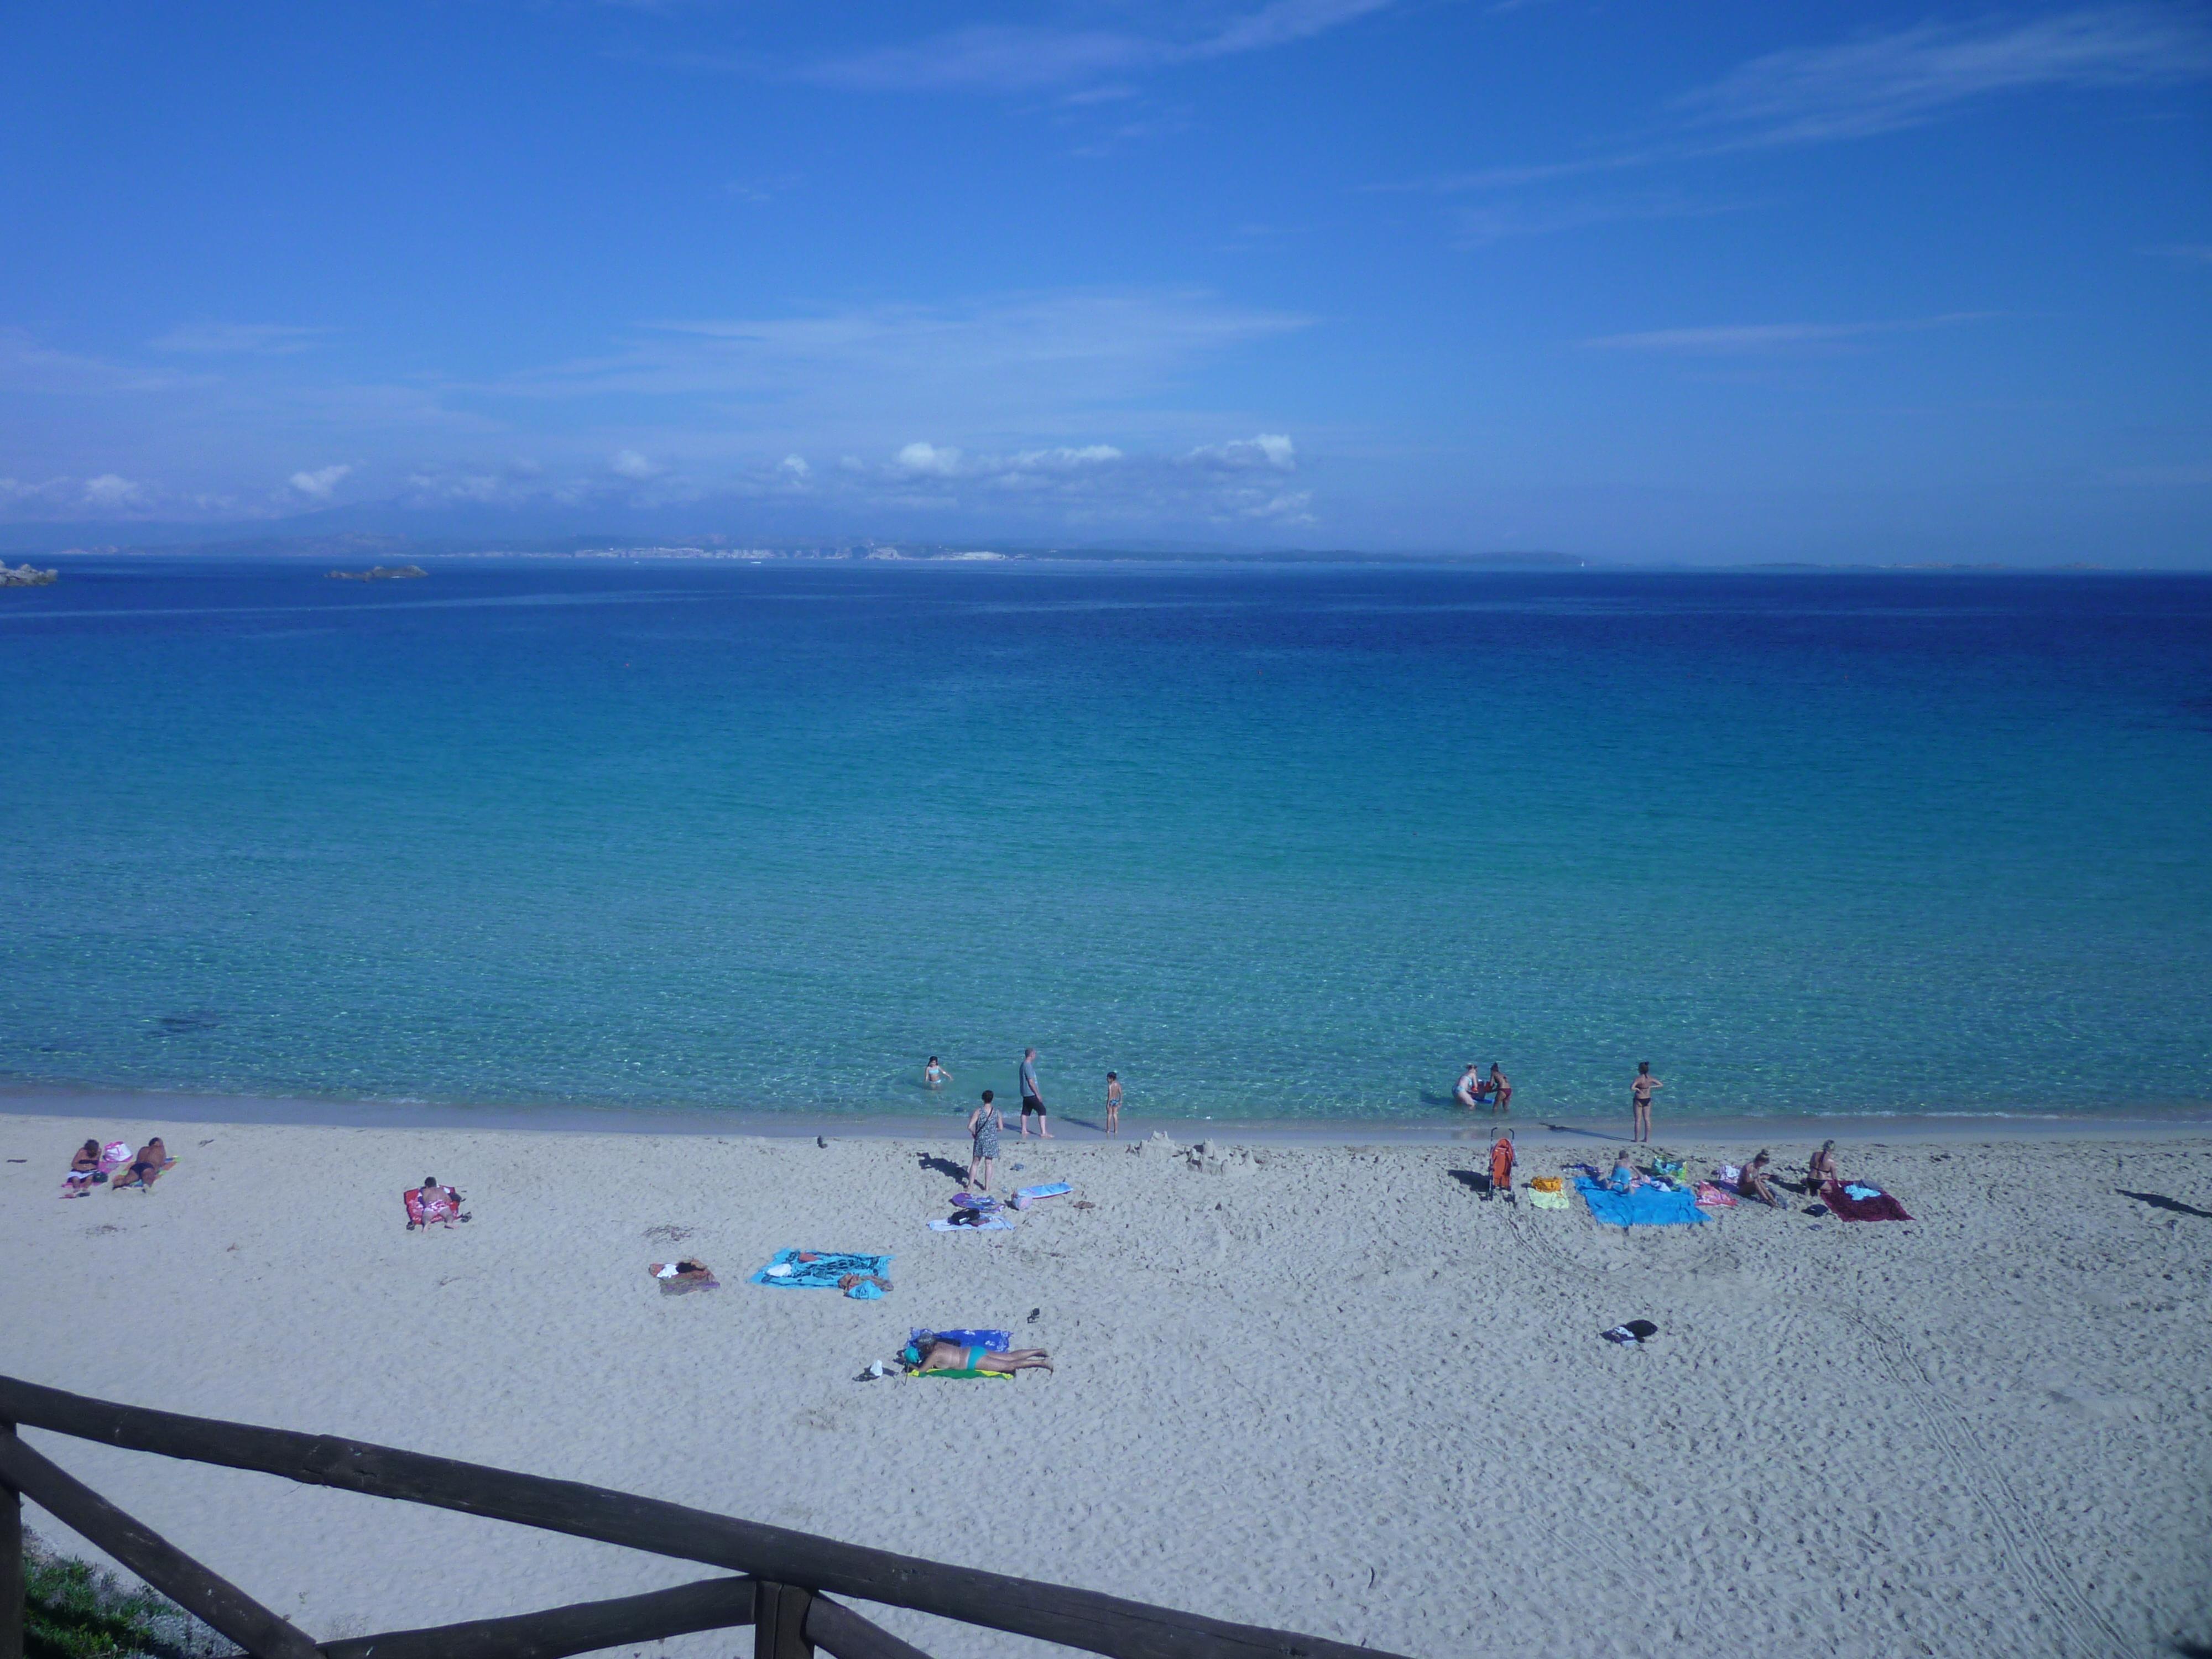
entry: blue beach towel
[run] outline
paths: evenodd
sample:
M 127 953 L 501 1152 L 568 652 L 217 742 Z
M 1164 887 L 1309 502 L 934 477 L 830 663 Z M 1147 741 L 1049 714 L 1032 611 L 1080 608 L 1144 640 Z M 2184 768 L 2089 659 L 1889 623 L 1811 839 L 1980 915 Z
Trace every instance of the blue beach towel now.
M 1585 1176 L 1576 1178 L 1576 1188 L 1583 1194 L 1594 1218 L 1604 1224 L 1626 1227 L 1635 1224 L 1666 1225 L 1702 1224 L 1709 1218 L 1697 1206 L 1693 1193 L 1684 1188 L 1663 1189 L 1649 1186 L 1637 1188 L 1627 1193 L 1616 1193 L 1602 1183 Z
M 800 1252 L 793 1249 L 779 1251 L 772 1261 L 750 1277 L 750 1284 L 794 1288 L 836 1288 L 839 1279 L 848 1273 L 885 1275 L 893 1255 L 845 1253 L 819 1253 L 814 1261 L 799 1261 Z
M 1013 1346 L 1011 1332 L 999 1329 L 950 1329 L 933 1332 L 921 1328 L 910 1328 L 909 1343 L 917 1346 L 926 1340 L 944 1340 L 970 1347 L 980 1346 L 990 1352 L 1009 1352 Z

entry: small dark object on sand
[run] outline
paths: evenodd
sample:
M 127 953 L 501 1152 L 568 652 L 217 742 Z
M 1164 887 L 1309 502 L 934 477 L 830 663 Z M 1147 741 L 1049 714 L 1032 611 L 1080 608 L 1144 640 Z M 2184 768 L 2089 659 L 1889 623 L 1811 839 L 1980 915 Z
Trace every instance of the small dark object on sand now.
M 1028 1316 L 1026 1322 L 1032 1323 L 1037 1322 L 1041 1318 L 1042 1310 L 1039 1309 L 1032 1309 Z
M 1606 1340 L 1629 1346 L 1637 1346 L 1658 1334 L 1658 1327 L 1649 1320 L 1637 1319 L 1601 1333 Z

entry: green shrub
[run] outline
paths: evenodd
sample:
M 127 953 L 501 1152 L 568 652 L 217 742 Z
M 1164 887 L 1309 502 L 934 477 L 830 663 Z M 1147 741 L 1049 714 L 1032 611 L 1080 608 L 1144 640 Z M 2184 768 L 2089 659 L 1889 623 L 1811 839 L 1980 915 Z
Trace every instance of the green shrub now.
M 39 1554 L 26 1561 L 26 1659 L 118 1659 L 149 1651 L 149 1642 L 159 1642 L 150 1621 L 175 1611 L 167 1603 L 148 1592 L 126 1589 L 112 1575 L 75 1559 Z

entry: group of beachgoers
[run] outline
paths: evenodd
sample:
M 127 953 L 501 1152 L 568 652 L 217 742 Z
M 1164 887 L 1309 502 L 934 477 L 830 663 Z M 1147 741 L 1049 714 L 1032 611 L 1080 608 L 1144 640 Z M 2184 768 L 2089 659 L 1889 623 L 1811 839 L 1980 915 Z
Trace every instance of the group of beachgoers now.
M 162 1138 L 155 1135 L 133 1154 L 129 1141 L 117 1140 L 104 1144 L 95 1139 L 88 1139 L 73 1156 L 62 1184 L 62 1199 L 88 1198 L 96 1186 L 107 1185 L 113 1193 L 132 1188 L 149 1194 L 161 1176 L 177 1161 L 167 1152 Z
M 1471 1111 L 1487 1103 L 1494 1114 L 1508 1111 L 1513 1091 L 1510 1083 L 1498 1063 L 1492 1063 L 1486 1078 L 1477 1062 L 1468 1062 L 1453 1091 L 1455 1101 L 1462 1109 Z
M 1471 1112 L 1487 1103 L 1494 1116 L 1509 1111 L 1514 1088 L 1499 1064 L 1492 1062 L 1486 1077 L 1478 1062 L 1468 1062 L 1452 1092 L 1459 1108 Z M 1648 1143 L 1650 1139 L 1650 1115 L 1653 1093 L 1664 1085 L 1650 1073 L 1650 1061 L 1640 1061 L 1631 1087 L 1632 1143 Z
M 972 1188 L 988 1193 L 993 1185 L 1004 1127 L 1002 1109 L 996 1103 L 995 1091 L 982 1090 L 979 1104 L 969 1115 L 966 1128 L 972 1142 L 968 1178 Z M 1038 1079 L 1036 1048 L 1025 1047 L 1018 1068 L 1020 1137 L 1029 1138 L 1030 1118 L 1035 1117 L 1040 1139 L 1054 1139 L 1048 1127 L 1048 1112 Z M 1116 1071 L 1106 1073 L 1104 1099 L 1106 1135 L 1117 1137 L 1123 1090 Z M 923 1073 L 925 1087 L 936 1091 L 952 1080 L 952 1075 L 934 1054 L 929 1057 Z
M 1759 1202 L 1778 1210 L 1785 1207 L 1785 1200 L 1776 1191 L 1775 1183 L 1780 1177 L 1774 1172 L 1770 1149 L 1763 1149 L 1737 1171 L 1735 1184 L 1736 1196 Z M 1843 1184 L 1835 1155 L 1836 1141 L 1828 1139 L 1808 1159 L 1801 1185 L 1803 1194 L 1817 1194 L 1829 1183 Z M 1626 1192 L 1650 1179 L 1635 1170 L 1629 1148 L 1621 1148 L 1605 1184 L 1616 1192 Z

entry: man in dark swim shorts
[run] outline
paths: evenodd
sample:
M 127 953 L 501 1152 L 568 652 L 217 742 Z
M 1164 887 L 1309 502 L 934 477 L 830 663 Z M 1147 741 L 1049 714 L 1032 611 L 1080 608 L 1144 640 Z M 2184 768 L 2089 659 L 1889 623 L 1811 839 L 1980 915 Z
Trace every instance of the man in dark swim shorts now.
M 1047 1109 L 1040 1095 L 1036 1067 L 1036 1050 L 1033 1046 L 1025 1048 L 1019 1071 L 1021 1135 L 1026 1139 L 1029 1133 L 1029 1118 L 1033 1112 L 1037 1117 L 1041 1138 L 1052 1138 L 1048 1127 Z

